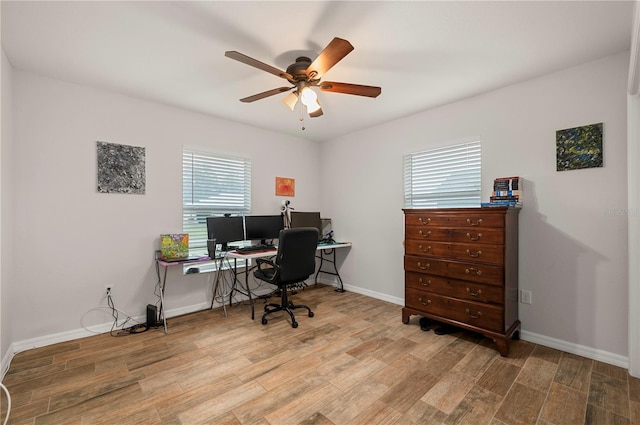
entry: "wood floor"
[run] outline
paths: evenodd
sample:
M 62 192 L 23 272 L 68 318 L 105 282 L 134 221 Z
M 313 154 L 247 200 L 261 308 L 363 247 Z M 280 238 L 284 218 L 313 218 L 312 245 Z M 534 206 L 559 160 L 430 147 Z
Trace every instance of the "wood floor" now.
M 230 307 L 225 318 L 221 308 L 170 319 L 168 336 L 159 329 L 117 338 L 104 334 L 16 354 L 4 381 L 12 396 L 11 424 L 351 424 L 493 424 L 557 424 L 640 424 L 640 380 L 630 377 L 624 369 L 522 341 L 514 341 L 509 358 L 500 357 L 491 341 L 465 331 L 443 336 L 421 331 L 415 316 L 407 326 L 401 322 L 401 307 L 354 293 L 338 293 L 328 286 L 304 289 L 293 298 L 314 308 L 313 319 L 298 309 L 299 328 L 293 330 L 284 316 L 273 317 L 265 327 L 258 318 L 251 322 L 248 305 Z

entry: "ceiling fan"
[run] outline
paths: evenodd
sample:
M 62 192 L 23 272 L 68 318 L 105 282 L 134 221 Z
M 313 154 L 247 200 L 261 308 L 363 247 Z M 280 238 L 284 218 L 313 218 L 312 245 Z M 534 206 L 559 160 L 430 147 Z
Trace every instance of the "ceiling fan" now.
M 379 87 L 337 82 L 320 81 L 324 74 L 355 48 L 346 40 L 335 37 L 313 61 L 307 57 L 298 57 L 295 62 L 287 67 L 286 72 L 245 55 L 236 51 L 226 51 L 225 56 L 270 73 L 287 80 L 293 86 L 289 87 L 280 87 L 240 99 L 241 102 L 247 103 L 296 89 L 282 100 L 283 102 L 292 112 L 299 98 L 310 117 L 318 117 L 324 114 L 317 98 L 317 94 L 310 88 L 317 87 L 322 91 L 363 96 L 374 98 L 381 94 L 381 88 Z

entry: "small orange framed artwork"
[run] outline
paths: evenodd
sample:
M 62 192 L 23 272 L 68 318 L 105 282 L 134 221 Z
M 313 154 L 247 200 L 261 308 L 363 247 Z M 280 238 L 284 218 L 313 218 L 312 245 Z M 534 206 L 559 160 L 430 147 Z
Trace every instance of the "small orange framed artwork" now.
M 280 177 L 276 177 L 276 196 L 291 196 L 291 197 L 295 196 L 295 179 L 291 178 Z

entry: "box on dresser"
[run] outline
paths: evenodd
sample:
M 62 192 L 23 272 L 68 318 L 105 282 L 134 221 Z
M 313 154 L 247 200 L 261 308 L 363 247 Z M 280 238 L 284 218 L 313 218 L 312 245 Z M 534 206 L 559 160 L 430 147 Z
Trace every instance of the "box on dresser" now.
M 404 209 L 405 219 L 405 305 L 402 311 L 402 321 L 407 324 L 411 315 L 419 315 L 483 334 L 495 342 L 501 355 L 508 356 L 510 339 L 519 337 L 520 323 L 518 316 L 518 208 L 502 207 L 486 208 Z

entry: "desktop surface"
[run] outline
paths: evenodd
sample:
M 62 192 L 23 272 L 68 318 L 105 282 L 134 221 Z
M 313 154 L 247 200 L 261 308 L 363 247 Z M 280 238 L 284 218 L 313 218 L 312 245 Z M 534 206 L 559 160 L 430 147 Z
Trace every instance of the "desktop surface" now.
M 259 245 L 251 245 L 243 247 L 239 247 L 234 250 L 240 254 L 249 254 L 267 252 L 273 252 L 277 251 L 277 246 L 271 245 Z

